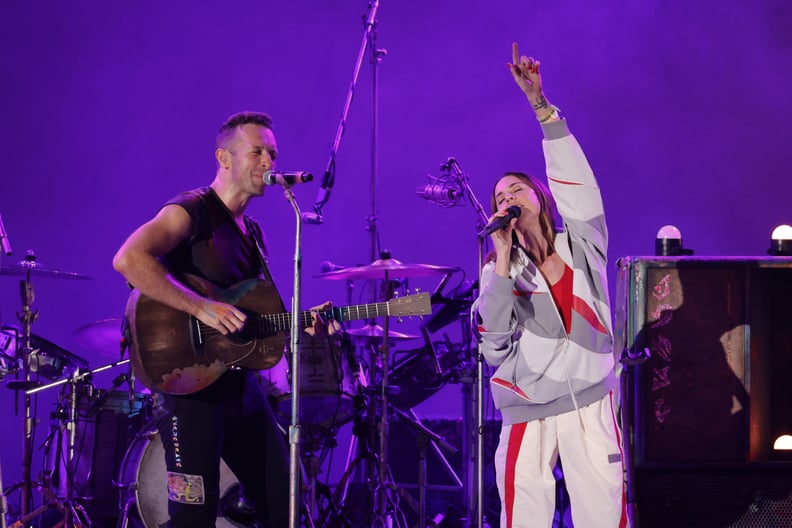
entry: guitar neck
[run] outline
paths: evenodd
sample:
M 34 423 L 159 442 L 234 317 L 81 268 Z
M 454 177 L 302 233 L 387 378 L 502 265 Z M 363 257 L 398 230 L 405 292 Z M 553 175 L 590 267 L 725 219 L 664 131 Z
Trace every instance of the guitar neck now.
M 341 307 L 334 307 L 328 310 L 319 312 L 325 321 L 332 319 L 341 322 L 348 321 L 352 321 L 390 315 L 390 302 L 373 303 Z M 259 318 L 268 331 L 278 332 L 279 331 L 290 331 L 292 324 L 292 313 L 265 314 L 260 314 Z M 305 310 L 298 313 L 298 323 L 301 329 L 310 326 L 312 322 L 311 310 Z

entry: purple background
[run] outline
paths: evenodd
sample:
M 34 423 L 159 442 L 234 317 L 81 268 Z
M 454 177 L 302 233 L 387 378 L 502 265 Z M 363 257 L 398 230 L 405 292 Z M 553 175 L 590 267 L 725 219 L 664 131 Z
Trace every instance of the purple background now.
M 541 60 L 547 97 L 562 109 L 597 173 L 604 194 L 611 236 L 610 257 L 652 254 L 657 229 L 674 223 L 697 255 L 765 255 L 774 226 L 791 222 L 788 125 L 792 120 L 792 5 L 786 0 L 667 2 L 461 2 L 442 0 L 427 2 L 383 2 L 379 13 L 378 46 L 388 50 L 379 69 L 378 229 L 381 246 L 402 262 L 460 266 L 474 278 L 477 264 L 476 214 L 470 206 L 443 210 L 415 195 L 450 155 L 456 156 L 485 208 L 495 179 L 507 169 L 543 173 L 539 130 L 529 106 L 506 70 L 512 40 Z M 15 253 L 2 263 L 15 263 L 33 249 L 43 266 L 92 275 L 91 282 L 34 278 L 38 319 L 32 331 L 85 357 L 94 368 L 112 359 L 76 346 L 71 333 L 85 323 L 121 316 L 128 291 L 123 280 L 111 268 L 111 258 L 125 237 L 176 192 L 210 183 L 215 170 L 213 137 L 220 122 L 239 110 L 263 110 L 274 117 L 282 170 L 308 170 L 320 177 L 326 166 L 363 33 L 364 1 L 190 2 L 5 2 L 0 11 L 0 69 L 3 73 L 0 125 L 5 164 L 0 191 L 0 210 Z M 371 249 L 365 220 L 371 211 L 372 68 L 367 54 L 337 159 L 337 179 L 321 225 L 303 227 L 303 307 L 327 300 L 347 305 L 345 283 L 313 278 L 324 259 L 344 266 L 368 263 Z M 270 242 L 274 276 L 288 302 L 293 282 L 294 214 L 277 187 L 247 209 L 262 223 Z M 22 419 L 14 414 L 14 393 L 0 391 L 3 478 L 7 485 L 21 476 Z M 448 387 L 419 407 L 423 415 L 456 416 L 461 412 L 458 386 Z M 0 323 L 17 324 L 19 277 L 0 276 Z M 37 447 L 45 433 L 53 394 L 39 397 Z M 309 211 L 319 189 L 317 181 L 294 189 L 302 208 Z M 439 278 L 412 279 L 409 285 L 431 291 Z M 96 378 L 99 387 L 107 387 L 115 372 Z M 418 323 L 405 321 L 397 330 L 414 332 Z M 352 302 L 368 301 L 357 289 Z M 612 290 L 616 267 L 611 263 Z

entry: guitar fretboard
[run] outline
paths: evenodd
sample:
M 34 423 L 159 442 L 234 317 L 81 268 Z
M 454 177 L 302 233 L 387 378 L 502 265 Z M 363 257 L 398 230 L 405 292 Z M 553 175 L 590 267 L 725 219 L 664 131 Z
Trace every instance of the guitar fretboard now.
M 334 319 L 340 322 L 358 320 L 390 315 L 390 302 L 374 303 L 357 305 L 342 307 L 334 307 L 329 310 L 320 312 L 324 321 Z M 275 314 L 262 314 L 259 316 L 261 321 L 265 326 L 265 330 L 270 332 L 289 331 L 292 324 L 291 313 L 279 313 Z M 299 322 L 301 329 L 310 326 L 312 321 L 311 311 L 308 310 L 299 312 Z

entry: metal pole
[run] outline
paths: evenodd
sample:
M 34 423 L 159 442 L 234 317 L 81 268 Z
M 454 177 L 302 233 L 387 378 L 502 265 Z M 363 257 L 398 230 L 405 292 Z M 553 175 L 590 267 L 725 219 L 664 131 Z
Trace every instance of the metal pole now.
M 377 187 L 378 159 L 377 155 L 378 145 L 378 77 L 379 65 L 387 52 L 383 49 L 376 49 L 376 11 L 378 7 L 378 2 L 374 2 L 368 23 L 368 45 L 371 51 L 372 77 L 372 122 L 371 135 L 370 212 L 367 223 L 367 228 L 369 232 L 370 252 L 370 263 L 378 258 L 377 248 L 378 244 L 377 215 Z
M 483 453 L 485 426 L 483 403 L 484 399 L 484 384 L 485 370 L 483 357 L 477 344 L 473 351 L 476 366 L 475 371 L 475 391 L 471 397 L 471 389 L 463 385 L 463 402 L 465 415 L 473 414 L 475 422 L 475 427 L 474 431 L 466 430 L 464 434 L 467 442 L 473 436 L 473 443 L 475 447 L 475 453 L 473 461 L 465 460 L 465 484 L 468 488 L 467 499 L 467 509 L 469 516 L 475 510 L 475 528 L 483 528 Z M 466 194 L 478 217 L 477 230 L 486 225 L 488 217 L 470 185 L 469 178 L 462 170 L 456 159 L 450 158 L 447 163 L 448 167 Z M 477 267 L 479 279 L 483 268 L 486 239 L 479 236 L 478 243 Z M 472 473 L 475 477 L 474 494 L 471 489 L 472 481 L 470 467 L 471 462 L 475 463 Z M 470 422 L 467 416 L 463 416 L 463 425 Z M 472 334 L 467 342 L 472 345 Z M 471 320 L 471 329 L 476 322 Z
M 302 219 L 299 207 L 290 188 L 286 187 L 283 192 L 286 198 L 292 206 L 296 215 L 295 249 L 294 256 L 294 281 L 291 311 L 290 349 L 291 353 L 291 423 L 288 434 L 290 459 L 289 474 L 289 528 L 299 528 L 299 520 L 298 501 L 300 490 L 299 477 L 301 473 L 299 469 L 300 445 L 299 403 L 300 397 L 299 371 L 300 367 L 299 337 L 302 330 L 299 319 L 300 312 L 301 260 L 301 235 Z

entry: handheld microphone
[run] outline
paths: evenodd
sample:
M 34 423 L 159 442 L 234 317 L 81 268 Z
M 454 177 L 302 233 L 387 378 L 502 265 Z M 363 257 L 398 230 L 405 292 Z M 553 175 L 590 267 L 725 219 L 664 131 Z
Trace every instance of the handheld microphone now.
M 511 205 L 506 210 L 506 215 L 498 217 L 493 220 L 478 233 L 479 238 L 488 235 L 489 235 L 498 230 L 506 227 L 510 223 L 512 219 L 517 218 L 521 215 L 521 211 L 520 207 L 516 205 Z
M 305 171 L 266 171 L 263 176 L 264 185 L 273 185 L 277 184 L 285 186 L 289 186 L 300 183 L 306 183 L 313 180 L 313 175 Z

